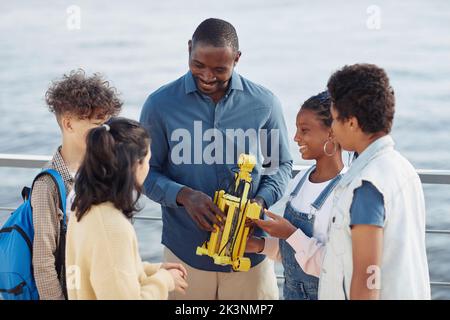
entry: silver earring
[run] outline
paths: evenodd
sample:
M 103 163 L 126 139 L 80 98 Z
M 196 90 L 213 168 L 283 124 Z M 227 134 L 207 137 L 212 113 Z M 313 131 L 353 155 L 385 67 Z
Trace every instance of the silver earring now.
M 323 148 L 325 155 L 329 156 L 330 157 L 334 156 L 336 154 L 338 147 L 336 143 L 334 141 L 333 143 L 334 149 L 332 154 L 331 152 L 331 154 L 327 152 L 327 146 L 330 141 L 331 143 L 331 140 L 327 140 L 324 145 Z

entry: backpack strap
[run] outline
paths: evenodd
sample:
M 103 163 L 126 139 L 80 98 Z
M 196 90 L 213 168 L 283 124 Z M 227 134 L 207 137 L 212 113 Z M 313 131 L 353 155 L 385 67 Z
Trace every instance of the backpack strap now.
M 36 177 L 33 182 L 31 189 L 32 190 L 37 179 L 44 175 L 49 175 L 53 180 L 56 185 L 59 198 L 60 205 L 59 207 L 63 213 L 63 219 L 60 223 L 60 236 L 59 247 L 57 248 L 55 260 L 55 265 L 58 276 L 62 289 L 63 294 L 66 299 L 68 298 L 66 282 L 65 273 L 65 256 L 66 234 L 67 229 L 66 216 L 66 190 L 63 179 L 60 174 L 56 170 L 52 169 L 45 169 L 40 172 Z
M 60 205 L 59 207 L 63 213 L 63 223 L 65 227 L 66 225 L 66 190 L 64 182 L 60 174 L 56 170 L 52 169 L 45 169 L 40 172 L 35 178 L 32 185 L 31 190 L 32 190 L 37 179 L 44 175 L 49 175 L 52 179 L 57 187 L 57 189 Z

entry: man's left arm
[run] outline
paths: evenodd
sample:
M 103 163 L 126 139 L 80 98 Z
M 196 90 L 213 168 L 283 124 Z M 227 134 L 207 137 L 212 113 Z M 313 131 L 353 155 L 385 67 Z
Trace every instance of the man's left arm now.
M 283 195 L 292 176 L 292 165 L 293 161 L 289 151 L 289 146 L 287 129 L 280 102 L 277 97 L 273 96 L 273 103 L 271 113 L 266 123 L 263 128 L 267 133 L 266 143 L 260 141 L 262 150 L 265 157 L 264 161 L 262 177 L 255 198 L 261 204 L 262 199 L 266 208 L 268 208 L 280 199 Z

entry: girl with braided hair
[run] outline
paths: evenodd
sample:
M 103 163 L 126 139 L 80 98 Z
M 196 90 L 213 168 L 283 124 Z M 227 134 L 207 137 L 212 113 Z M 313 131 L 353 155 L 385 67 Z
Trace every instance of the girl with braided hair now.
M 266 215 L 271 219 L 254 222 L 271 236 L 266 238 L 250 238 L 247 247 L 247 252 L 256 252 L 264 254 L 275 260 L 281 260 L 284 268 L 285 283 L 283 289 L 284 298 L 289 300 L 306 299 L 317 300 L 320 268 L 325 244 L 327 237 L 334 189 L 345 169 L 342 159 L 340 146 L 336 143 L 331 129 L 332 119 L 330 111 L 331 103 L 329 93 L 325 91 L 308 99 L 301 107 L 296 118 L 296 133 L 294 139 L 304 160 L 315 160 L 315 164 L 309 168 L 300 172 L 291 182 L 289 198 L 286 205 L 283 217 L 266 210 Z

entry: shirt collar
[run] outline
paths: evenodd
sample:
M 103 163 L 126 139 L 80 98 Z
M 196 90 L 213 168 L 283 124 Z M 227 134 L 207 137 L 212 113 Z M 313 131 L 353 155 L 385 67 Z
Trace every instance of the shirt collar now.
M 349 184 L 364 168 L 371 160 L 381 152 L 393 148 L 395 144 L 394 141 L 390 135 L 386 135 L 376 140 L 369 145 L 352 163 L 348 171 L 344 174 L 342 179 L 340 183 L 341 186 L 345 186 Z
M 70 173 L 68 168 L 66 164 L 65 163 L 60 151 L 61 151 L 61 147 L 59 147 L 55 153 L 51 161 L 51 167 L 56 170 L 60 173 L 63 180 L 66 185 L 67 186 L 65 187 L 70 186 L 74 183 L 74 179 Z
M 185 93 L 188 94 L 193 92 L 198 91 L 195 80 L 191 72 L 189 70 L 185 76 Z M 233 71 L 230 82 L 229 91 L 234 90 L 238 90 L 243 91 L 243 87 L 242 80 L 239 74 L 233 70 Z

